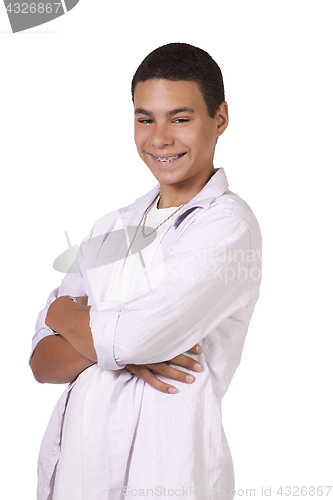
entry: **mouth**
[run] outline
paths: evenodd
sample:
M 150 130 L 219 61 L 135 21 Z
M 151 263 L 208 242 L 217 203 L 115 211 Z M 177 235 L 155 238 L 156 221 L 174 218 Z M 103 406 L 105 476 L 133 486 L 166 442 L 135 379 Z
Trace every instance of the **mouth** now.
M 174 161 L 180 158 L 186 154 L 187 153 L 183 153 L 173 156 L 157 156 L 150 153 L 156 160 L 161 162 L 165 162 L 165 163 Z

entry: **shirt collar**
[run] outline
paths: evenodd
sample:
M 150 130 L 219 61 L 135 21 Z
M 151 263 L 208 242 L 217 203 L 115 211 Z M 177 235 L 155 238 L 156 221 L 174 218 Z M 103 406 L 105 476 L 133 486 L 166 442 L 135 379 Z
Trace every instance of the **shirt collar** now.
M 216 197 L 223 195 L 228 190 L 228 182 L 223 168 L 213 169 L 216 171 L 199 193 L 195 196 L 187 203 L 182 208 L 179 212 L 174 222 L 174 225 L 179 226 L 178 225 L 187 213 L 197 207 L 201 207 L 205 209 L 209 208 L 210 204 L 214 201 Z M 161 191 L 159 181 L 152 190 L 135 200 L 139 209 L 145 209 L 150 205 Z

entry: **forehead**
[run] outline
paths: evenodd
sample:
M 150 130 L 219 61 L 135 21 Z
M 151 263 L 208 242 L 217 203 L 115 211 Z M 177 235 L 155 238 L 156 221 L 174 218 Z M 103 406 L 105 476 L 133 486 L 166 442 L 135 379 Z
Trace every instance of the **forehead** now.
M 173 81 L 162 79 L 152 79 L 144 82 L 139 82 L 136 86 L 134 94 L 134 107 L 147 109 L 152 112 L 167 112 L 173 109 L 186 107 L 191 108 L 198 112 L 202 111 L 206 111 L 206 106 L 202 96 L 201 92 L 197 83 L 190 81 Z

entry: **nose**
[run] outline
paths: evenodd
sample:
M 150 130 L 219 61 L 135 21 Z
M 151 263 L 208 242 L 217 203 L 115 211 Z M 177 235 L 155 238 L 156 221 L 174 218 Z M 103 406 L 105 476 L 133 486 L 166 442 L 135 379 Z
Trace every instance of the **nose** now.
M 173 138 L 170 130 L 168 126 L 160 124 L 160 125 L 155 124 L 155 126 L 152 134 L 151 141 L 152 145 L 157 149 L 161 149 L 165 147 L 173 144 Z

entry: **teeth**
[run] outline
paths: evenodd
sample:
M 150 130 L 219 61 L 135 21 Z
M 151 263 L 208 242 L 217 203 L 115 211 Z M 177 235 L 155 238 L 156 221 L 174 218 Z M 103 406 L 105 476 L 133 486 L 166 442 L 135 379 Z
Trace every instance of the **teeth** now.
M 180 157 L 184 155 L 182 154 L 180 154 L 176 156 L 164 157 L 160 157 L 153 155 L 156 159 L 162 162 L 165 162 L 172 161 L 179 158 Z

